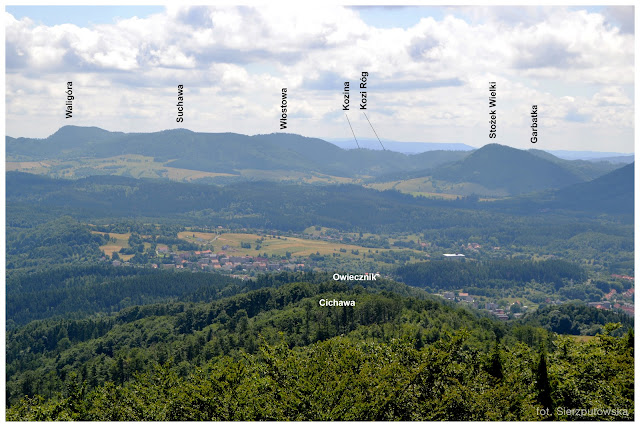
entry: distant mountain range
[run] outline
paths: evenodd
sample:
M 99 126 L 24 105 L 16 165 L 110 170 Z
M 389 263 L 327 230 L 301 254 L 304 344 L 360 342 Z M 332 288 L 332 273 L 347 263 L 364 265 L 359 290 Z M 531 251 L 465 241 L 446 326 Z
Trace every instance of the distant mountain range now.
M 350 149 L 363 148 L 375 150 L 380 150 L 384 149 L 408 154 L 416 154 L 436 150 L 459 151 L 471 151 L 478 148 L 461 143 L 408 142 L 403 142 L 391 140 L 381 140 L 370 138 L 358 138 L 357 142 L 352 138 L 325 138 L 323 139 L 334 144 L 343 149 Z M 634 162 L 634 153 L 628 153 L 584 151 L 555 150 L 543 150 L 558 158 L 566 160 L 584 160 L 594 162 L 598 162 L 602 161 L 614 163 L 628 164 Z
M 552 150 L 544 150 L 557 157 L 568 160 L 578 160 L 601 161 L 608 161 L 616 163 L 630 163 L 634 161 L 634 153 L 628 153 L 607 152 L 585 151 Z
M 410 156 L 392 151 L 354 150 L 344 150 L 324 140 L 283 133 L 251 136 L 232 133 L 197 133 L 184 129 L 180 129 L 149 133 L 132 133 L 110 132 L 94 127 L 65 126 L 46 139 L 14 138 L 6 137 L 6 152 L 8 161 L 69 160 L 87 158 L 104 158 L 132 154 L 149 156 L 170 167 L 210 172 L 235 174 L 244 169 L 279 170 L 313 172 L 344 177 L 368 176 L 399 170 L 413 170 L 434 166 L 443 162 L 459 159 L 463 153 L 438 151 Z
M 374 179 L 378 182 L 427 177 L 447 183 L 470 183 L 495 193 L 513 195 L 549 189 L 556 189 L 592 180 L 619 167 L 619 163 L 564 160 L 542 150 L 521 150 L 496 144 L 490 144 L 478 149 L 461 144 L 433 144 L 428 146 L 449 149 L 428 151 L 417 154 L 405 154 L 389 150 L 355 149 L 346 150 L 324 140 L 283 133 L 250 136 L 232 133 L 198 133 L 183 129 L 179 129 L 148 133 L 133 133 L 111 132 L 95 127 L 65 126 L 46 139 L 16 138 L 6 137 L 6 154 L 8 162 L 32 162 L 55 161 L 59 164 L 74 161 L 81 167 L 92 159 L 137 155 L 152 158 L 161 167 L 212 173 L 225 173 L 245 180 L 244 170 L 270 171 L 271 175 L 267 179 L 277 179 L 285 173 L 293 171 L 306 174 L 320 174 L 338 179 Z M 98 171 L 85 166 L 90 171 L 83 176 L 95 174 L 126 174 L 105 169 Z
M 438 150 L 453 151 L 470 151 L 477 148 L 461 143 L 440 143 L 418 142 L 402 142 L 390 140 L 381 140 L 370 138 L 358 138 L 357 142 L 352 138 L 325 138 L 325 140 L 332 143 L 341 148 L 349 150 L 358 148 L 363 148 L 375 150 L 382 150 L 382 147 L 387 150 L 408 154 L 416 154 L 425 152 Z

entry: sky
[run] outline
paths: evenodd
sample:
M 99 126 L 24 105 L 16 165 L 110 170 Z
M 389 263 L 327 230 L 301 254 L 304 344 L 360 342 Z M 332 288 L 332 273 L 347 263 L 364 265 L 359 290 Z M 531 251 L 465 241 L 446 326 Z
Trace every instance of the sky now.
M 111 131 L 150 132 L 181 127 L 202 132 L 236 132 L 250 135 L 283 131 L 321 138 L 352 138 L 347 116 L 357 137 L 400 141 L 464 143 L 476 147 L 494 142 L 518 148 L 620 152 L 634 152 L 634 7 L 593 6 L 369 7 L 293 3 L 249 6 L 7 6 L 4 13 L 6 69 L 6 135 L 45 138 L 64 125 L 97 126 Z M 489 82 L 496 82 L 496 138 L 490 138 Z M 367 119 L 359 108 L 361 72 L 367 72 Z M 177 85 L 184 85 L 184 122 L 177 123 Z M 287 130 L 280 130 L 282 88 L 287 88 Z M 537 105 L 538 143 L 531 144 L 531 105 Z M 65 118 L 67 82 L 73 82 L 73 117 Z M 350 110 L 343 111 L 345 81 L 350 81 Z

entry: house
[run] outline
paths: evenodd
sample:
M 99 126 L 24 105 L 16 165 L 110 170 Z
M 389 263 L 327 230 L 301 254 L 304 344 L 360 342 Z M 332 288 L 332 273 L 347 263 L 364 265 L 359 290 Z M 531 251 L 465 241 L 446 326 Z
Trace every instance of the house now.
M 473 302 L 473 298 L 467 293 L 460 292 L 458 295 L 458 296 L 461 301 L 472 302 Z
M 592 302 L 588 303 L 588 305 L 599 309 L 605 309 L 607 310 L 611 309 L 611 302 L 607 301 L 602 301 L 598 302 Z
M 454 299 L 454 293 L 452 292 L 444 292 L 444 298 L 451 300 Z

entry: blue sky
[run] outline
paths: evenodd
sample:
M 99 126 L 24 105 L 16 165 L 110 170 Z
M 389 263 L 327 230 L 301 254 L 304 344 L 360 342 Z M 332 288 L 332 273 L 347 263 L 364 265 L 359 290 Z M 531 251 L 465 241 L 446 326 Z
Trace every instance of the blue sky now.
M 165 10 L 165 6 L 14 6 L 8 5 L 5 10 L 18 19 L 27 17 L 39 24 L 51 26 L 69 23 L 84 27 L 99 24 L 110 24 L 120 19 L 136 17 L 143 18 L 156 13 L 160 13 Z M 451 13 L 455 14 L 455 7 L 425 6 L 351 6 L 367 24 L 379 28 L 408 28 L 418 23 L 423 16 L 430 16 L 437 20 L 441 20 L 445 14 Z M 601 12 L 604 6 L 588 6 L 580 7 L 574 6 L 569 9 L 578 10 L 582 9 L 595 13 Z
M 6 6 L 6 11 L 12 14 L 15 18 L 19 19 L 27 17 L 32 20 L 37 24 L 43 24 L 49 26 L 58 25 L 68 23 L 83 27 L 99 24 L 112 24 L 119 19 L 136 17 L 143 18 L 155 13 L 160 13 L 165 10 L 164 6 Z

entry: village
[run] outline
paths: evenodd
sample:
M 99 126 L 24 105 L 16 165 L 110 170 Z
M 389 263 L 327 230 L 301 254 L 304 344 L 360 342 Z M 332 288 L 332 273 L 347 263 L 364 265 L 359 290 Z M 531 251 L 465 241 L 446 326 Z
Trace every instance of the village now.
M 281 259 L 273 257 L 241 255 L 235 255 L 226 252 L 232 252 L 236 250 L 226 245 L 222 246 L 221 251 L 214 252 L 210 250 L 175 252 L 170 252 L 168 247 L 159 245 L 157 251 L 159 259 L 164 262 L 152 263 L 150 268 L 159 269 L 187 269 L 193 271 L 215 271 L 227 273 L 234 273 L 233 277 L 247 278 L 257 272 L 278 271 L 297 271 L 312 268 L 312 264 L 301 262 L 296 258 Z M 111 265 L 118 266 L 122 265 L 126 266 L 131 264 L 125 261 L 113 260 Z
M 467 305 L 476 309 L 485 310 L 500 320 L 504 321 L 521 318 L 526 312 L 533 310 L 530 306 L 524 305 L 519 301 L 515 301 L 511 303 L 503 300 L 499 301 L 487 301 L 486 298 L 468 294 L 470 293 L 459 291 L 461 292 L 445 292 L 438 295 L 447 300 L 462 304 Z M 634 317 L 634 287 L 620 293 L 613 289 L 603 297 L 602 301 L 588 302 L 587 305 L 600 310 L 620 310 L 629 316 Z M 564 304 L 568 301 L 555 300 L 548 298 L 543 302 L 547 305 L 559 305 Z M 627 280 L 633 282 L 635 278 L 628 276 L 622 276 L 613 274 L 612 277 Z

